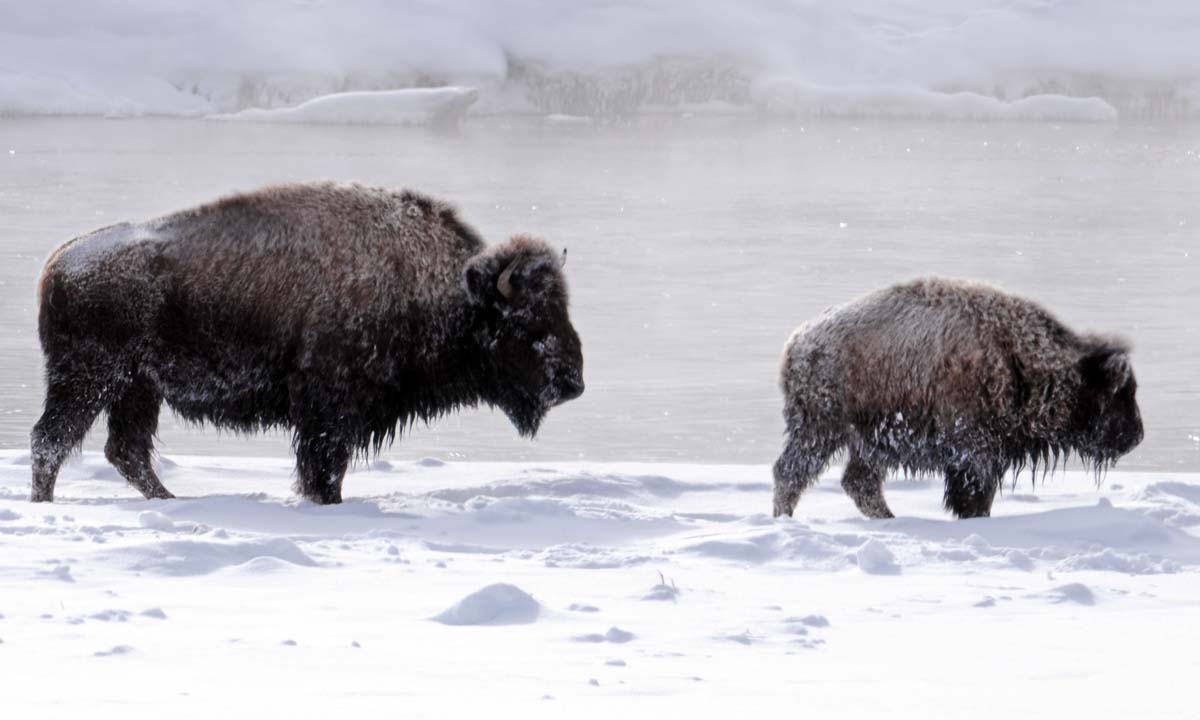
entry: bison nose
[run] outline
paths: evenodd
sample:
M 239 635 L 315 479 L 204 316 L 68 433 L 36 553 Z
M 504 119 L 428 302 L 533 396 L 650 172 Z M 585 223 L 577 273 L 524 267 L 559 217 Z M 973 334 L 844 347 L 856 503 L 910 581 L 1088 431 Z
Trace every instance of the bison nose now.
M 562 379 L 560 383 L 560 402 L 566 402 L 578 398 L 583 394 L 585 386 L 581 378 L 573 376 Z
M 1144 440 L 1144 426 L 1139 420 L 1131 445 L 1131 449 L 1139 445 Z

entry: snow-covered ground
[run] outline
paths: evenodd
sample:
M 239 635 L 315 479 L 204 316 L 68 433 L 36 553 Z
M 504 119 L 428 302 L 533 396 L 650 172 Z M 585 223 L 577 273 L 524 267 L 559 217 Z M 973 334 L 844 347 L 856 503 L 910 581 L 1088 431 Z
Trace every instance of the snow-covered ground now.
M 599 716 L 630 707 L 639 715 L 745 713 L 768 708 L 809 717 L 1195 717 L 1191 689 L 1200 661 L 1200 476 L 1113 472 L 1098 490 L 1091 475 L 1077 470 L 1006 490 L 990 520 L 954 521 L 942 512 L 937 481 L 894 479 L 887 488 L 896 520 L 864 521 L 838 487 L 835 470 L 802 500 L 795 519 L 771 519 L 768 467 L 735 465 L 446 463 L 438 460 L 378 460 L 351 473 L 344 505 L 319 508 L 291 497 L 289 460 L 174 456 L 160 460 L 163 480 L 181 499 L 149 502 L 136 497 L 99 455 L 87 454 L 64 469 L 55 505 L 28 504 L 28 455 L 8 450 L 0 456 L 0 692 L 6 717 L 263 716 L 456 716 L 471 710 L 495 716 Z
M 735 3 L 686 0 L 453 0 L 419 3 L 382 0 L 96 0 L 0 0 L 0 114 L 168 115 L 197 116 L 256 108 L 286 108 L 331 93 L 461 85 L 478 88 L 482 96 L 472 112 L 621 116 L 666 108 L 684 110 L 766 107 L 791 113 L 859 116 L 1031 118 L 1106 120 L 1116 117 L 1195 117 L 1200 110 L 1200 6 L 1190 0 L 1055 2 L 1028 0 L 748 0 Z

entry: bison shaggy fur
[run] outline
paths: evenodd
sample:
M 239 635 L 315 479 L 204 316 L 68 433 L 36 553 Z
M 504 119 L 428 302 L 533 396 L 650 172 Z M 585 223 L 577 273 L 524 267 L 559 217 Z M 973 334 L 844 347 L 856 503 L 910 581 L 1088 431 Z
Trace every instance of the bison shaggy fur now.
M 583 393 L 581 345 L 568 316 L 568 297 L 559 254 L 542 242 L 522 235 L 491 247 L 447 205 L 412 191 L 326 183 L 273 186 L 141 223 L 112 225 L 63 244 L 48 259 L 39 284 L 39 335 L 45 359 L 46 408 L 32 431 L 33 501 L 52 501 L 57 471 L 102 411 L 108 412 L 107 457 L 129 483 L 147 497 L 171 497 L 151 468 L 153 440 L 163 402 L 185 419 L 243 432 L 279 427 L 291 429 L 297 461 L 296 491 L 317 503 L 339 503 L 343 476 L 355 453 L 378 449 L 408 424 L 481 403 L 503 409 L 522 434 L 533 436 L 548 409 Z
M 895 285 L 834 309 L 796 330 L 785 347 L 780 384 L 785 399 L 786 447 L 774 466 L 776 515 L 792 514 L 802 492 L 814 482 L 836 451 L 849 451 L 841 485 L 867 517 L 892 517 L 883 495 L 883 481 L 890 470 L 945 474 L 945 507 L 959 517 L 988 516 L 996 490 L 1007 472 L 1027 466 L 1046 468 L 1072 452 L 1097 469 L 1106 467 L 1141 442 L 1143 431 L 1128 347 L 1117 339 L 1073 332 L 1037 304 L 979 283 L 933 278 Z

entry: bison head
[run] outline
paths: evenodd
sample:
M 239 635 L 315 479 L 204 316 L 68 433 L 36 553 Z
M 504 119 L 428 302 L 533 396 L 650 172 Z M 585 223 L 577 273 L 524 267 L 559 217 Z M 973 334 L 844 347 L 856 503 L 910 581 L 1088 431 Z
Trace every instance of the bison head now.
M 1076 437 L 1076 450 L 1102 464 L 1110 463 L 1135 448 L 1143 440 L 1144 430 L 1136 398 L 1137 386 L 1129 359 L 1128 348 L 1121 343 L 1105 340 L 1091 341 L 1078 363 L 1080 383 L 1072 420 Z
M 552 407 L 580 396 L 584 389 L 580 340 L 569 318 L 567 289 L 562 266 L 565 257 L 541 241 L 525 236 L 517 236 L 472 258 L 464 268 L 464 281 L 469 299 L 478 312 L 479 338 L 493 376 L 493 384 L 485 399 L 502 409 L 523 435 L 533 436 L 547 411 Z

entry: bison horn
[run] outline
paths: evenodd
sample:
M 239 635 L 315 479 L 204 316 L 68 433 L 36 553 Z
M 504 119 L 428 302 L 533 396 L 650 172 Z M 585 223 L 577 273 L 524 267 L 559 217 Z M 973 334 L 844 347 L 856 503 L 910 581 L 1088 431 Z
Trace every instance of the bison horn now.
M 511 283 L 511 277 L 518 264 L 518 260 L 513 260 L 500 275 L 497 282 L 497 288 L 501 295 L 506 299 L 511 299 L 513 295 L 513 289 Z
M 567 248 L 563 248 L 562 256 L 560 264 L 560 268 L 564 268 L 567 260 Z

